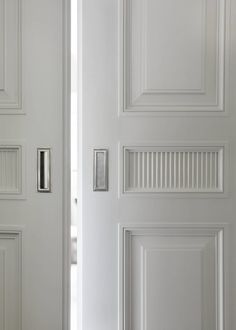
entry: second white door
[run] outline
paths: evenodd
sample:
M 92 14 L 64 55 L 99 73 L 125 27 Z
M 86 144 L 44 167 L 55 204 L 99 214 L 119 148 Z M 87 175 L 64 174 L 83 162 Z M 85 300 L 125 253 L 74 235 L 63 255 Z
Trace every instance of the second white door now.
M 236 285 L 235 246 L 236 180 L 234 176 L 236 139 L 235 89 L 236 85 L 235 56 L 236 46 L 236 2 L 225 0 L 164 0 L 82 0 L 81 12 L 82 22 L 80 43 L 82 60 L 81 71 L 81 94 L 82 99 L 80 128 L 82 138 L 80 142 L 82 211 L 80 224 L 81 248 L 81 330 L 170 330 L 234 330 L 236 326 Z M 101 180 L 95 178 L 95 184 L 104 189 L 103 172 L 103 153 L 100 149 L 107 149 L 109 154 L 109 191 L 94 191 L 94 168 Z M 94 165 L 94 149 L 98 149 L 99 157 Z

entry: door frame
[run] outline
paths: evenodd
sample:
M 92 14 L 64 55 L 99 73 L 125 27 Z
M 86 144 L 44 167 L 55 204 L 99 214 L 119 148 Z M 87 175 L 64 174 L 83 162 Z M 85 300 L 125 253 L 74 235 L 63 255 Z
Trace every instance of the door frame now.
M 62 263 L 62 324 L 63 330 L 70 330 L 70 298 L 71 294 L 70 283 L 71 251 L 71 232 L 70 228 L 71 224 L 71 165 L 70 157 L 71 155 L 70 136 L 71 130 L 70 126 L 71 88 L 71 75 L 70 71 L 71 67 L 71 25 L 71 0 L 63 0 L 62 3 L 62 78 L 63 79 L 62 88 L 63 119 L 62 121 L 63 143 L 63 183 L 62 185 L 63 189 L 62 199 L 62 216 L 63 220 L 62 227 L 62 254 L 63 258 Z

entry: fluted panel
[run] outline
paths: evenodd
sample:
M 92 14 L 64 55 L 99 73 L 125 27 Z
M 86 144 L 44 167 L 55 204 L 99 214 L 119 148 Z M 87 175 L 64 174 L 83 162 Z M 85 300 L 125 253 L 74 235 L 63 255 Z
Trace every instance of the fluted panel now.
M 222 192 L 223 188 L 223 147 L 187 147 L 178 148 L 170 147 L 137 147 L 133 148 L 124 148 L 124 192 Z
M 8 148 L 4 147 L 0 147 L 0 194 L 4 193 L 5 194 L 10 193 L 19 193 L 21 189 L 21 168 L 20 159 L 21 157 L 20 152 L 20 148 L 16 147 L 12 147 Z

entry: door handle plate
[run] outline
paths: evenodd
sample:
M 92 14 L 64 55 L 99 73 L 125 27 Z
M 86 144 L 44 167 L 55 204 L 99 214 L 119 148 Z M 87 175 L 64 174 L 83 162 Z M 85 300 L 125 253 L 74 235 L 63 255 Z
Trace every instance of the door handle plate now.
M 94 149 L 93 158 L 93 190 L 96 191 L 108 191 L 108 149 Z
M 38 148 L 37 151 L 37 191 L 41 193 L 46 193 L 51 192 L 51 152 L 50 148 Z

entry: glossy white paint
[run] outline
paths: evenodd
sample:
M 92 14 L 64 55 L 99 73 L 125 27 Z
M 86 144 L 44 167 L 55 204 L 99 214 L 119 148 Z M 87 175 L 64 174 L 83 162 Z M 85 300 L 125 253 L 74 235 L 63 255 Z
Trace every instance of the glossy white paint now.
M 236 226 L 235 222 L 236 204 L 236 129 L 236 55 L 236 1 L 215 1 L 107 0 L 81 0 L 80 37 L 80 122 L 80 213 L 80 282 L 80 328 L 84 330 L 126 330 L 181 330 L 185 329 L 204 330 L 236 330 Z M 180 169 L 192 183 L 190 172 L 195 180 L 199 176 L 210 184 L 207 192 L 194 185 L 183 193 L 167 191 L 158 194 L 159 185 L 153 186 L 156 176 L 146 152 L 171 152 L 177 157 L 179 152 L 185 152 L 185 170 L 181 159 Z M 109 148 L 109 192 L 93 192 L 93 149 Z M 144 176 L 149 185 L 139 187 L 139 194 L 133 180 L 135 168 L 130 151 L 146 153 L 144 165 Z M 199 172 L 188 156 L 197 150 L 203 153 L 203 167 L 207 165 L 208 171 Z M 133 236 L 123 244 L 118 238 L 118 225 Z M 174 182 L 175 164 L 173 160 L 170 172 L 162 173 L 161 177 Z M 146 274 L 141 254 L 141 246 L 148 247 L 146 258 Z M 122 268 L 124 257 L 128 264 L 125 272 Z M 146 282 L 146 300 L 141 290 Z M 128 280 L 128 285 L 123 292 L 123 283 Z M 142 36 L 146 43 L 141 47 Z M 130 156 L 127 163 L 123 156 Z M 170 165 L 170 153 L 166 165 Z M 215 181 L 221 184 L 215 188 Z M 141 22 L 146 17 L 146 25 Z M 149 90 L 145 95 L 143 89 Z M 163 236 L 163 228 L 167 228 Z M 216 173 L 218 178 L 213 180 Z
M 70 160 L 63 158 L 68 151 L 68 127 L 62 117 L 70 122 L 69 116 L 65 114 L 64 109 L 68 109 L 69 74 L 68 65 L 69 43 L 66 14 L 70 12 L 67 0 L 38 1 L 31 0 L 0 1 L 0 26 L 4 28 L 4 41 L 0 32 L 0 44 L 4 44 L 4 56 L 0 55 L 0 193 L 0 300 L 0 330 L 52 330 L 67 329 L 68 317 L 68 290 L 69 286 L 68 258 L 69 227 L 66 223 L 68 211 L 66 201 L 70 199 L 70 194 L 63 196 L 70 190 L 67 175 Z M 37 193 L 37 151 L 39 147 L 51 148 L 52 193 Z M 22 249 L 17 245 L 22 243 Z M 63 272 L 63 265 L 67 276 Z M 6 267 L 3 272 L 4 262 Z

